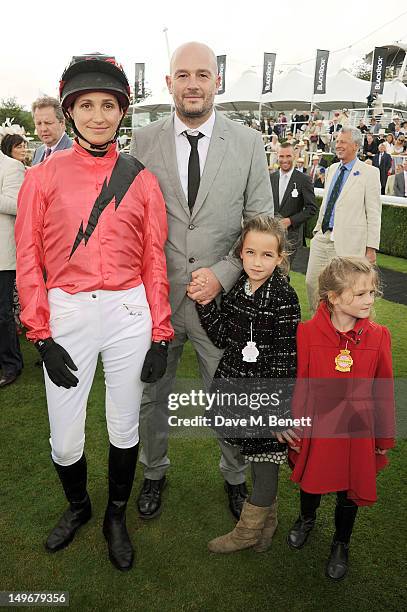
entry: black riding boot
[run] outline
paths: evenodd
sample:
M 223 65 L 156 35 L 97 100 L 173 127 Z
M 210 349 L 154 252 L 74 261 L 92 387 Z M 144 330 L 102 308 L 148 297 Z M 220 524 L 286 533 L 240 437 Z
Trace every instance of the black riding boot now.
M 87 481 L 87 465 L 85 455 L 82 455 L 81 459 L 75 463 L 69 466 L 62 466 L 53 462 L 63 487 L 66 497 L 70 504 L 46 540 L 45 547 L 48 552 L 55 552 L 68 546 L 73 539 L 79 527 L 88 522 L 91 517 L 91 503 L 86 489 Z
M 331 547 L 331 551 L 326 564 L 326 575 L 331 579 L 337 581 L 342 580 L 346 576 L 348 568 L 348 564 L 349 544 L 353 528 L 357 513 L 358 507 L 353 501 L 348 499 L 345 492 L 338 492 L 337 502 L 335 510 L 335 525 L 336 529 Z
M 110 444 L 109 457 L 109 499 L 105 514 L 103 526 L 103 532 L 108 544 L 110 562 L 120 571 L 127 571 L 132 568 L 134 556 L 133 549 L 126 526 L 126 512 L 127 502 L 131 494 L 138 454 L 138 445 L 128 449 L 120 449 Z
M 316 519 L 316 511 L 320 505 L 321 495 L 307 493 L 300 489 L 301 513 L 291 529 L 287 537 L 287 541 L 290 547 L 296 549 L 302 548 L 305 544 L 311 531 L 314 528 Z

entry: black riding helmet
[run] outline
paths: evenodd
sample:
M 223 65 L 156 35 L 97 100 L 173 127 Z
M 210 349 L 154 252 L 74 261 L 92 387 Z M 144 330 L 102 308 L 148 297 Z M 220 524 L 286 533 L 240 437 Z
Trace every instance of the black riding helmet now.
M 61 77 L 59 88 L 61 105 L 65 116 L 70 122 L 76 135 L 87 142 L 93 149 L 103 149 L 117 138 L 121 123 L 119 123 L 114 139 L 102 145 L 96 145 L 90 142 L 80 134 L 70 114 L 69 109 L 77 97 L 87 92 L 100 91 L 109 92 L 116 96 L 125 115 L 130 103 L 130 89 L 128 80 L 121 65 L 117 63 L 114 57 L 97 53 L 79 56 L 74 56 Z

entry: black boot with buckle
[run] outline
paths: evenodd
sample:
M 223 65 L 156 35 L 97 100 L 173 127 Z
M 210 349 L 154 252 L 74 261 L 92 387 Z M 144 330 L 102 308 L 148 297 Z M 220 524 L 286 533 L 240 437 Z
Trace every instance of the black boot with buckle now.
M 151 519 L 157 516 L 161 513 L 161 504 L 162 492 L 167 484 L 165 475 L 160 480 L 154 480 L 146 478 L 144 480 L 142 488 L 139 495 L 137 504 L 139 512 L 141 518 L 147 520 Z
M 248 492 L 247 487 L 245 482 L 237 485 L 233 485 L 225 481 L 224 488 L 228 495 L 229 503 L 229 507 L 234 517 L 239 521 L 245 500 L 248 498 Z
M 86 489 L 87 481 L 87 465 L 85 455 L 82 455 L 81 459 L 75 463 L 69 466 L 62 466 L 53 462 L 65 492 L 66 497 L 70 504 L 46 540 L 45 547 L 47 551 L 53 553 L 64 548 L 70 544 L 74 538 L 76 533 L 81 526 L 88 522 L 91 517 L 91 503 Z
M 105 514 L 103 526 L 103 533 L 107 541 L 109 552 L 109 558 L 113 565 L 121 571 L 127 571 L 132 568 L 134 559 L 134 550 L 126 526 L 126 513 L 127 503 L 131 493 L 138 455 L 138 445 L 128 449 L 120 449 L 110 444 L 109 459 L 109 499 Z

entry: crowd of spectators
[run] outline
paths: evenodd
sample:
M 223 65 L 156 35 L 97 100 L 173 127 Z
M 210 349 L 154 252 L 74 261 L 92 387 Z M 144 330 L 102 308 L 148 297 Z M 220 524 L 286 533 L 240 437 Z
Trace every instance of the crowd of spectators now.
M 270 173 L 278 168 L 278 148 L 281 143 L 288 142 L 294 146 L 297 168 L 310 174 L 315 187 L 324 187 L 325 169 L 332 161 L 336 161 L 336 139 L 342 127 L 351 125 L 349 109 L 334 112 L 331 119 L 326 119 L 318 109 L 311 112 L 294 110 L 290 113 L 282 113 L 258 121 L 251 117 L 245 122 L 252 128 L 262 132 L 269 165 Z M 407 121 L 396 115 L 386 124 L 383 119 L 383 114 L 379 113 L 365 119 L 361 118 L 356 126 L 362 134 L 363 144 L 358 153 L 359 159 L 380 168 L 382 194 L 400 196 L 400 190 L 396 193 L 395 175 L 403 170 L 403 164 L 407 156 Z M 400 197 L 407 197 L 404 193 Z

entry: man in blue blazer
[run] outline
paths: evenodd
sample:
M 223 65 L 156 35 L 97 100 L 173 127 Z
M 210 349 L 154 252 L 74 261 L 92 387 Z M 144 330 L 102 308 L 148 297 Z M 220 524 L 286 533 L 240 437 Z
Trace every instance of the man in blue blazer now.
M 32 161 L 32 165 L 38 164 L 51 154 L 58 150 L 69 149 L 72 145 L 72 141 L 65 132 L 65 119 L 59 101 L 51 97 L 46 96 L 38 99 L 32 104 L 32 113 L 36 130 L 39 137 L 43 144 L 36 150 Z

